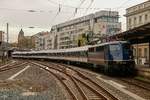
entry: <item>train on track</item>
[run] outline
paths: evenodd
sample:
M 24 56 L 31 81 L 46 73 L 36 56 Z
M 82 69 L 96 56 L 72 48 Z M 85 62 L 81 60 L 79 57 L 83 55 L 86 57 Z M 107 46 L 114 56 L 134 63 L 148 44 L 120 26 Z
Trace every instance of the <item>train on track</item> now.
M 33 59 L 41 59 L 52 60 L 56 60 L 60 62 L 62 61 L 70 63 L 86 64 L 93 65 L 90 67 L 96 68 L 96 70 L 98 70 L 102 71 L 107 74 L 112 75 L 128 75 L 133 73 L 135 64 L 133 57 L 132 48 L 130 47 L 130 43 L 129 43 L 126 41 L 115 41 L 111 42 L 103 43 L 95 45 L 91 45 L 80 47 L 67 49 L 51 50 L 34 51 L 30 51 L 22 52 L 16 51 L 12 53 L 12 57 L 14 58 Z

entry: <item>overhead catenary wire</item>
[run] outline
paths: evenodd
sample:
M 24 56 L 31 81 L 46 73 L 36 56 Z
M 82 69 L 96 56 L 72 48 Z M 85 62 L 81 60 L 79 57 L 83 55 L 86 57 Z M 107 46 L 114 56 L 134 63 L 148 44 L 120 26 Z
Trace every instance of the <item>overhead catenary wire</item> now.
M 80 4 L 76 7 L 74 12 L 73 15 L 74 16 L 72 16 L 67 20 L 69 20 L 75 17 L 75 16 L 78 12 L 78 10 L 86 0 L 81 0 Z
M 36 13 L 49 12 L 50 13 L 55 12 L 56 13 L 57 14 L 53 16 L 55 17 L 52 19 L 53 22 L 53 19 L 55 20 L 60 13 L 72 13 L 72 11 L 70 12 L 63 12 L 62 9 L 64 7 L 68 7 L 73 8 L 74 12 L 73 16 L 75 16 L 79 11 L 80 10 L 86 10 L 85 13 L 89 12 L 87 11 L 91 9 L 92 10 L 99 10 L 103 8 L 91 7 L 92 3 L 89 3 L 91 4 L 87 7 L 83 7 L 79 6 L 77 7 L 73 6 L 60 3 L 55 2 L 58 0 L 49 0 L 47 0 L 51 2 L 51 1 L 54 3 L 52 4 L 59 5 L 59 9 L 57 13 L 56 12 L 57 11 L 52 10 L 48 11 L 49 10 L 45 11 L 47 10 L 41 10 L 37 9 L 39 10 L 35 10 L 21 9 L 7 8 L 1 8 L 0 6 L 0 10 L 5 10 L 14 11 L 23 12 L 21 11 L 30 12 L 34 14 Z M 124 0 L 124 2 L 117 7 L 114 8 L 118 8 L 121 7 L 125 5 L 132 0 Z M 81 5 L 87 0 L 80 0 L 80 5 Z M 93 1 L 95 0 L 90 0 Z M 61 8 L 60 6 L 61 4 Z M 112 9 L 114 9 L 113 7 Z
M 81 5 L 87 0 L 82 0 L 79 6 L 77 7 L 69 5 L 62 4 L 58 3 L 53 0 L 48 0 L 49 2 L 59 6 L 60 5 L 63 7 L 67 7 L 75 9 L 77 8 L 79 11 L 79 9 L 82 10 L 80 9 L 86 10 L 86 13 L 89 9 L 93 10 L 97 10 L 104 9 L 106 8 L 102 8 L 92 7 L 91 9 L 92 2 L 95 0 L 91 0 L 91 2 L 89 6 L 87 7 L 81 7 Z M 50 12 L 55 12 L 57 11 L 49 10 L 50 11 L 41 10 L 27 9 L 18 9 L 10 8 L 0 7 L 0 10 L 17 11 L 21 11 L 19 12 L 23 11 L 28 12 L 33 12 L 31 13 L 36 12 L 41 12 L 39 13 L 45 12 L 52 13 Z M 116 9 L 125 8 L 121 6 L 123 6 L 127 4 L 127 3 L 131 1 L 132 0 L 126 0 L 126 1 L 119 5 L 119 6 L 113 8 L 111 9 Z M 70 12 L 62 12 L 65 13 L 72 13 Z
M 126 0 L 126 1 L 122 3 L 118 6 L 113 8 L 113 9 L 117 9 L 124 8 L 123 6 L 127 4 L 129 2 L 133 0 Z
M 79 9 L 84 9 L 82 10 L 87 9 L 86 7 L 83 7 L 79 6 L 81 7 L 77 6 L 79 7 L 69 5 L 61 4 L 63 7 L 74 8 L 74 9 L 78 8 Z M 59 5 L 61 3 L 58 3 L 53 0 L 48 0 L 49 2 L 55 5 Z M 86 0 L 81 0 L 83 1 L 80 0 L 82 4 L 79 4 L 82 5 Z M 89 8 L 90 9 L 104 9 L 102 8 Z M 82 3 L 82 2 L 83 2 L 83 3 Z
M 94 1 L 95 0 L 91 0 L 91 1 L 86 10 L 84 14 L 84 16 L 92 5 Z
M 62 10 L 61 5 L 59 5 L 58 11 L 54 17 L 52 19 L 50 23 L 52 26 L 54 22 L 57 17 L 61 12 L 61 8 Z
M 122 6 L 126 5 L 129 2 L 133 0 L 128 0 L 119 5 L 119 6 L 117 6 L 111 9 L 120 9 L 120 8 L 123 8 Z M 69 7 L 69 8 L 73 8 L 76 9 L 77 7 L 76 6 L 66 5 L 65 4 L 61 4 L 63 7 Z M 91 8 L 91 7 L 88 8 L 88 9 L 91 9 L 91 10 L 100 10 L 100 9 L 106 9 L 106 8 L 98 8 L 98 7 L 93 7 Z M 53 4 L 55 5 L 59 5 L 60 3 L 57 3 L 56 1 L 53 0 L 47 0 Z M 87 9 L 87 7 L 78 7 L 78 9 L 83 9 L 84 10 L 84 9 Z M 81 0 L 80 0 L 82 2 Z M 92 1 L 92 0 L 91 1 Z M 93 0 L 94 1 L 94 0 Z M 90 5 L 89 5 L 90 6 Z

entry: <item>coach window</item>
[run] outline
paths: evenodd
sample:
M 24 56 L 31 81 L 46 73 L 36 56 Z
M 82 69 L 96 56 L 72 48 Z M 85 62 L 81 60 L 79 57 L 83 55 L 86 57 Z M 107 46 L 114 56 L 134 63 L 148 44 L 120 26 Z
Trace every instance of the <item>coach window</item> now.
M 68 52 L 67 55 L 67 57 L 70 57 L 70 52 Z
M 76 53 L 76 57 L 80 56 L 79 55 L 77 51 Z
M 70 55 L 72 57 L 74 53 L 75 52 L 71 52 Z
M 69 56 L 72 57 L 73 51 L 72 53 L 71 51 Z
M 78 57 L 80 55 L 79 52 L 76 52 L 76 56 Z
M 87 55 L 86 51 L 83 51 L 83 56 L 86 57 Z
M 72 52 L 72 56 L 76 55 L 74 53 L 76 52 Z
M 96 52 L 103 51 L 104 47 L 102 46 L 98 46 L 100 47 L 96 47 Z
M 64 57 L 66 57 L 66 53 L 64 51 Z
M 81 50 L 79 53 L 79 57 L 80 55 L 82 58 L 83 54 Z
M 76 52 L 74 52 L 74 56 L 76 57 Z
M 42 53 L 42 56 L 45 56 L 45 53 Z
M 50 54 L 53 56 L 54 56 L 54 53 Z
M 49 53 L 49 56 L 51 56 L 51 53 Z
M 86 55 L 86 51 L 84 51 L 84 57 L 88 56 Z
M 64 56 L 64 52 L 62 52 L 62 56 Z
M 65 56 L 64 53 L 65 52 L 62 52 L 62 56 Z
M 62 55 L 62 53 L 60 51 L 59 54 L 60 58 Z
M 89 47 L 89 52 L 94 52 L 94 47 L 90 48 Z
M 84 51 L 81 52 L 82 57 L 84 57 Z
M 60 53 L 56 53 L 58 54 L 56 55 L 60 57 L 61 56 Z
M 76 52 L 73 52 L 73 56 L 75 57 L 76 56 Z
M 45 53 L 45 56 L 48 56 L 48 53 Z

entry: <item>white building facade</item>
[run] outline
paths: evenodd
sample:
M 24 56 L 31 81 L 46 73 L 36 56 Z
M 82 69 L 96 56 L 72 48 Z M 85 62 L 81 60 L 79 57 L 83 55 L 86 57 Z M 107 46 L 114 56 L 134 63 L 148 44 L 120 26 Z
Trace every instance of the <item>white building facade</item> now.
M 56 25 L 52 27 L 51 31 L 55 39 L 54 40 L 54 49 L 63 49 L 67 48 L 78 47 L 78 41 L 77 41 L 80 35 L 85 34 L 87 34 L 91 32 L 94 34 L 92 35 L 113 35 L 119 33 L 121 30 L 121 23 L 119 21 L 119 16 L 118 12 L 114 11 L 99 11 L 99 12 L 78 18 L 67 22 Z
M 53 38 L 50 33 L 51 32 L 40 32 L 38 33 L 33 36 L 34 38 L 35 46 L 35 50 L 46 50 L 54 48 L 52 46 L 53 42 L 52 44 Z
M 140 4 L 134 6 L 127 9 L 126 10 L 126 15 L 124 15 L 128 18 L 126 18 L 127 24 L 127 30 L 132 29 L 139 26 L 143 25 L 150 22 L 150 0 L 145 2 L 144 2 Z

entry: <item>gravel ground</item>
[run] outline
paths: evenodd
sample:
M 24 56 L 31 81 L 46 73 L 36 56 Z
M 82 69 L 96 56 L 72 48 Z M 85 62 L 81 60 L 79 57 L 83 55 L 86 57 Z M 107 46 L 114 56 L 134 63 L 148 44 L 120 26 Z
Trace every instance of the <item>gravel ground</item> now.
M 24 68 L 26 66 L 22 66 L 20 67 L 11 69 L 6 71 L 0 72 L 0 80 L 5 80 L 9 78 L 10 77 Z
M 18 79 L 22 79 L 28 81 L 30 84 L 26 86 L 26 89 L 32 92 L 37 92 L 41 94 L 42 95 L 47 95 L 41 100 L 65 100 L 65 97 L 60 88 L 55 80 L 55 77 L 54 77 L 50 74 L 44 70 L 43 70 L 38 67 L 33 66 L 31 67 L 27 70 L 19 75 L 17 78 Z M 48 98 L 45 98 L 46 97 Z
M 0 100 L 66 100 L 66 98 L 61 90 L 61 89 L 55 80 L 55 77 L 54 77 L 47 72 L 37 67 L 33 66 L 32 66 L 18 76 L 13 80 L 7 80 L 9 77 L 18 72 L 25 67 L 14 69 L 0 73 Z

